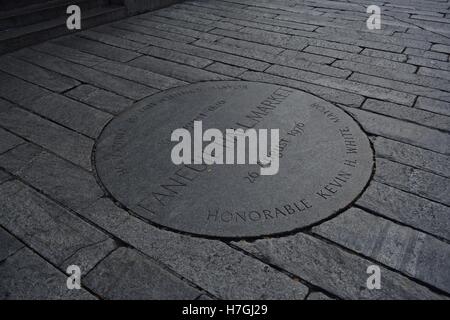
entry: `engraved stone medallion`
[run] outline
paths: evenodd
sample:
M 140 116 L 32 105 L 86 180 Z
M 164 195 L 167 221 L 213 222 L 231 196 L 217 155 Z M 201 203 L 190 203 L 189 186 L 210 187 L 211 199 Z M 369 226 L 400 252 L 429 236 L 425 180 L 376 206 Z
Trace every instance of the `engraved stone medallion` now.
M 368 139 L 357 123 L 346 112 L 326 101 L 301 91 L 270 84 L 240 81 L 214 81 L 200 83 L 168 90 L 146 99 L 144 103 L 139 103 L 110 122 L 97 141 L 94 159 L 99 180 L 112 196 L 130 211 L 153 223 L 178 231 L 210 237 L 243 238 L 282 234 L 315 224 L 340 212 L 354 202 L 369 182 L 373 167 L 373 153 Z M 174 165 L 171 159 L 171 151 L 176 142 L 171 142 L 171 134 L 175 129 L 185 128 L 191 131 L 194 121 L 202 121 L 203 130 L 215 127 L 223 132 L 230 128 L 279 129 L 280 153 L 279 172 L 274 175 L 260 175 L 260 164 L 190 164 Z

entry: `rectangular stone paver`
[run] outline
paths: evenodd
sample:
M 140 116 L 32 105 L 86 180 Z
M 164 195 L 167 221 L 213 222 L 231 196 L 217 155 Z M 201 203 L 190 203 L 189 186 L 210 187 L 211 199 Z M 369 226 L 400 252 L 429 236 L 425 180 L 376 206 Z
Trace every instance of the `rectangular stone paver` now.
M 189 285 L 141 254 L 134 250 L 122 247 L 111 254 L 94 268 L 84 280 L 85 285 L 98 294 L 107 299 L 152 299 L 163 300 L 170 299 L 180 300 L 184 299 L 193 300 L 201 294 L 201 291 Z
M 83 216 L 132 245 L 150 257 L 166 265 L 172 270 L 181 276 L 191 281 L 219 298 L 226 299 L 303 299 L 307 293 L 307 288 L 299 282 L 294 280 L 270 267 L 231 248 L 222 242 L 185 236 L 156 228 L 130 215 L 106 199 L 101 199 L 83 212 Z
M 144 56 L 136 59 L 130 62 L 129 65 L 143 69 L 148 70 L 152 72 L 158 73 L 180 80 L 188 82 L 192 82 L 212 80 L 231 80 L 232 78 L 193 67 L 172 62 L 148 56 Z
M 86 137 L 55 123 L 40 117 L 32 113 L 16 107 L 13 107 L 6 110 L 0 110 L 0 125 L 20 136 L 47 149 L 72 162 L 86 169 L 91 170 L 90 157 L 94 141 Z
M 19 250 L 24 247 L 24 244 L 19 241 L 18 239 L 2 228 L 0 226 L 0 262 L 6 259 L 10 256 L 17 252 Z
M 11 56 L 3 56 L 0 62 L 0 70 L 43 87 L 52 91 L 61 92 L 68 90 L 73 87 L 77 86 L 79 82 L 75 80 L 37 66 L 17 59 Z
M 239 242 L 235 244 L 263 260 L 282 268 L 312 284 L 318 286 L 339 297 L 349 299 L 441 299 L 439 295 L 399 274 L 382 267 L 381 268 L 384 284 L 380 290 L 370 290 L 365 286 L 368 276 L 366 272 L 368 267 L 374 263 L 356 255 L 347 252 L 337 247 L 308 235 L 297 233 L 298 234 L 280 238 L 262 239 L 251 242 Z
M 377 169 L 375 173 L 374 179 L 378 181 L 411 193 L 416 194 L 431 200 L 450 206 L 450 199 L 448 196 L 450 193 L 450 182 L 447 178 L 440 176 L 408 166 L 380 158 L 376 159 Z
M 80 290 L 69 290 L 66 285 L 67 276 L 27 248 L 24 248 L 13 255 L 0 265 L 0 300 L 47 300 L 51 299 L 78 300 L 80 299 L 85 300 L 97 299 L 83 288 Z
M 0 170 L 0 184 L 1 184 L 12 179 L 14 178 L 8 173 L 3 170 Z
M 21 144 L 25 142 L 24 140 L 13 134 L 5 130 L 0 128 L 0 154 L 1 154 L 15 147 L 16 146 Z
M 23 49 L 14 53 L 15 56 L 48 69 L 76 79 L 82 82 L 91 84 L 134 100 L 139 100 L 156 92 L 156 90 L 128 80 L 110 75 L 106 73 L 95 70 L 91 68 L 56 57 L 41 52 L 28 49 Z
M 109 120 L 111 120 L 111 116 L 99 110 L 59 94 L 51 94 L 38 99 L 33 102 L 26 105 L 25 107 L 41 115 L 78 132 L 95 139 Z
M 393 161 L 398 162 L 427 171 L 450 178 L 450 156 L 445 155 L 413 146 L 411 145 L 388 139 L 381 137 L 377 137 L 373 139 L 373 143 L 377 157 L 382 157 Z
M 65 93 L 67 96 L 112 114 L 117 114 L 124 110 L 128 108 L 133 104 L 133 100 L 127 98 L 105 90 L 87 84 L 85 85 L 81 85 Z
M 406 143 L 419 147 L 445 154 L 450 154 L 450 135 L 446 133 L 433 129 L 417 125 L 407 122 L 382 115 L 377 114 L 363 110 L 359 110 L 354 108 L 346 108 L 344 109 L 353 115 L 366 131 L 372 134 L 378 135 L 398 141 Z
M 24 144 L 0 156 L 0 167 L 4 168 L 8 171 L 18 176 L 39 190 L 42 190 L 56 200 L 72 209 L 84 208 L 104 194 L 98 185 L 93 175 L 82 169 L 40 148 L 30 144 Z
M 447 292 L 450 292 L 450 250 L 448 244 L 433 237 L 406 227 L 400 226 L 388 220 L 374 216 L 359 209 L 350 209 L 336 218 L 313 228 L 313 232 L 351 249 L 374 259 L 397 270 L 400 270 L 409 275 L 432 285 Z
M 450 208 L 446 206 L 395 188 L 372 180 L 369 186 L 355 204 L 361 207 L 391 219 L 431 234 L 440 237 L 450 240 Z
M 93 245 L 106 241 L 108 236 L 71 213 L 64 209 L 29 187 L 17 181 L 11 181 L 0 186 L 0 205 L 2 214 L 0 218 L 0 224 L 35 250 L 42 254 L 43 256 L 55 265 L 62 265 L 67 259 Z M 99 254 L 94 257 L 92 265 L 101 260 L 103 256 Z

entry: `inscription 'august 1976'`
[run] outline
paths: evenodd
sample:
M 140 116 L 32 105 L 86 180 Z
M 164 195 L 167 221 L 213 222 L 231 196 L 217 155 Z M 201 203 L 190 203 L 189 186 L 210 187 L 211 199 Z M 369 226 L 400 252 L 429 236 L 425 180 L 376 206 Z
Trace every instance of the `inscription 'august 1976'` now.
M 282 233 L 311 225 L 334 214 L 354 201 L 369 181 L 373 164 L 372 150 L 368 139 L 355 121 L 341 109 L 321 99 L 300 91 L 268 84 L 240 81 L 216 81 L 196 84 L 168 90 L 149 98 L 146 105 L 139 104 L 112 121 L 103 132 L 96 147 L 95 164 L 99 178 L 114 198 L 136 214 L 157 224 L 180 231 L 211 237 L 255 237 Z M 276 175 L 261 175 L 260 170 L 266 165 L 260 162 L 229 165 L 194 163 L 174 164 L 171 160 L 171 152 L 175 143 L 170 141 L 170 135 L 176 128 L 183 128 L 190 132 L 194 131 L 196 121 L 202 121 L 203 128 L 216 128 L 224 133 L 226 129 L 279 129 L 279 137 L 277 149 L 269 148 L 268 156 L 278 154 L 279 169 Z

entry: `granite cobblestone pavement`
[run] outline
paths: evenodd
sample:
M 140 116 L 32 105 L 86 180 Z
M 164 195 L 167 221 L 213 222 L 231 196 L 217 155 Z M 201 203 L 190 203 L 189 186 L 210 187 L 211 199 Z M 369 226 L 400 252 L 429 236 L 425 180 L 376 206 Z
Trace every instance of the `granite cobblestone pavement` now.
M 0 56 L 0 299 L 40 298 L 49 299 L 437 299 L 450 299 L 450 0 L 353 0 L 343 1 L 313 0 L 201 0 L 189 1 L 66 36 Z M 372 140 L 376 158 L 376 169 L 372 181 L 361 197 L 345 212 L 312 228 L 287 236 L 246 241 L 209 240 L 160 229 L 128 213 L 107 197 L 96 181 L 91 160 L 92 149 L 103 127 L 118 113 L 162 90 L 201 81 L 231 79 L 258 81 L 284 85 L 312 93 L 341 107 L 354 116 Z M 67 290 L 65 269 L 70 264 L 79 264 L 83 274 L 81 290 Z M 382 29 L 370 31 L 366 26 L 366 6 L 377 3 L 382 9 Z M 382 287 L 379 291 L 366 288 L 368 265 L 377 265 L 381 267 Z

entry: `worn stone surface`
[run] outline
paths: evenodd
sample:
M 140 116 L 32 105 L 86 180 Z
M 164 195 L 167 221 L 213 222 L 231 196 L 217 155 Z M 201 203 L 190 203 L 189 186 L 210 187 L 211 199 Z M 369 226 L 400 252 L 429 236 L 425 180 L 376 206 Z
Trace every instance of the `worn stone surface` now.
M 201 292 L 162 268 L 152 261 L 141 254 L 134 250 L 122 247 L 112 253 L 91 271 L 84 281 L 86 285 L 95 292 L 108 299 L 154 299 L 161 300 L 172 299 L 180 300 L 185 299 L 192 300 L 199 296 Z
M 12 176 L 8 173 L 2 170 L 0 170 L 0 184 L 5 182 L 13 178 L 12 177 Z
M 62 95 L 52 94 L 53 95 L 48 95 L 36 100 L 31 103 L 26 105 L 25 107 L 54 121 L 92 138 L 96 138 L 102 130 L 104 125 L 113 117 L 99 110 L 93 108 L 89 106 L 66 97 Z
M 340 216 L 314 228 L 313 232 L 351 249 L 374 259 L 384 264 L 430 284 L 447 292 L 450 288 L 450 249 L 448 244 L 428 235 L 375 216 L 358 209 L 349 209 Z
M 110 123 L 103 133 L 97 145 L 95 156 L 96 168 L 100 179 L 112 196 L 138 215 L 169 228 L 202 235 L 229 237 L 248 237 L 282 233 L 312 224 L 334 214 L 352 202 L 364 188 L 371 174 L 373 162 L 371 149 L 367 138 L 354 121 L 345 113 L 325 101 L 298 91 L 277 86 L 252 82 L 208 82 L 176 89 L 154 96 L 147 103 L 124 114 Z M 256 163 L 236 166 L 211 165 L 207 170 L 206 164 L 177 166 L 171 162 L 171 150 L 174 144 L 168 141 L 172 131 L 178 128 L 187 128 L 192 134 L 192 119 L 201 119 L 204 130 L 215 127 L 224 132 L 229 128 L 257 128 L 278 129 L 280 137 L 280 157 L 279 172 L 274 175 L 260 175 L 260 168 Z M 222 145 L 223 157 L 228 156 Z M 249 153 L 248 143 L 244 148 Z
M 1 154 L 11 149 L 20 144 L 24 143 L 24 140 L 13 134 L 0 128 L 0 154 Z
M 381 137 L 377 137 L 373 142 L 374 147 L 377 156 L 389 159 L 393 161 L 398 162 L 440 175 L 450 178 L 450 156 L 423 149 L 403 143 Z
M 78 290 L 68 290 L 66 284 L 67 276 L 27 248 L 23 248 L 15 254 L 9 257 L 7 260 L 0 264 L 0 299 L 5 300 L 40 300 L 59 299 L 70 300 L 74 299 L 79 300 L 90 300 L 96 298 L 84 289 Z
M 117 207 L 109 199 L 101 199 L 92 206 L 82 212 L 83 216 L 125 241 L 155 260 L 167 265 L 170 269 L 217 297 L 223 299 L 303 299 L 307 293 L 306 286 L 265 264 L 229 247 L 221 241 L 202 239 L 183 235 L 159 229 L 144 222 L 132 216 L 125 211 Z
M 131 106 L 133 104 L 133 100 L 124 97 L 108 91 L 89 85 L 81 85 L 65 93 L 67 96 L 98 108 L 109 113 L 113 114 L 117 114 Z
M 349 299 L 437 299 L 442 298 L 423 286 L 417 284 L 405 277 L 382 267 L 381 271 L 384 283 L 380 290 L 369 290 L 366 286 L 367 275 L 366 271 L 368 266 L 374 263 L 353 254 L 347 252 L 332 245 L 305 234 L 300 233 L 282 238 L 262 239 L 251 243 L 242 241 L 235 244 L 270 264 L 276 265 L 310 283 L 326 290 L 339 297 Z
M 19 250 L 24 247 L 23 243 L 21 243 L 18 239 L 2 228 L 0 228 L 0 262 L 6 259 L 10 256 L 17 252 Z
M 106 240 L 107 236 L 76 216 L 60 207 L 29 187 L 19 182 L 11 181 L 0 186 L 0 203 L 2 214 L 0 218 L 0 224 L 41 254 L 54 264 L 59 265 L 79 251 L 84 248 Z M 100 255 L 95 259 L 101 259 Z
M 443 238 L 450 239 L 450 219 L 449 215 L 450 211 L 449 207 L 400 190 L 378 182 L 372 181 L 371 183 L 356 204 L 362 207 L 399 222 L 427 232 Z
M 38 147 L 28 144 L 24 144 L 0 156 L 0 166 L 4 168 L 8 171 L 20 177 L 28 183 L 32 185 L 72 209 L 84 208 L 101 196 L 103 192 L 97 184 L 94 177 L 86 171 Z
M 0 111 L 0 125 L 20 136 L 47 149 L 72 162 L 86 169 L 91 170 L 90 155 L 94 141 L 73 131 L 69 130 L 62 126 L 53 122 L 49 121 L 34 114 L 19 108 L 14 107 L 2 112 Z
M 405 191 L 410 192 L 446 205 L 450 206 L 450 199 L 448 196 L 450 193 L 450 184 L 448 179 L 431 173 L 384 159 L 378 158 L 376 162 L 377 168 L 374 178 L 375 180 L 389 185 Z

